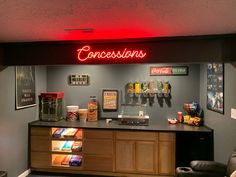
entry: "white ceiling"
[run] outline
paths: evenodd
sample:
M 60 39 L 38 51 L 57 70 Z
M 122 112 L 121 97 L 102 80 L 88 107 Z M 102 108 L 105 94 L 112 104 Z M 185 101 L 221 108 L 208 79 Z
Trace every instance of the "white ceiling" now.
M 137 38 L 150 37 L 173 36 L 205 35 L 210 34 L 215 34 L 236 33 L 236 0 L 0 0 L 0 42 L 44 41 L 67 40 L 82 40 L 105 39 Z M 79 29 L 89 28 L 93 29 L 89 31 L 78 31 L 80 30 L 65 31 L 65 29 Z

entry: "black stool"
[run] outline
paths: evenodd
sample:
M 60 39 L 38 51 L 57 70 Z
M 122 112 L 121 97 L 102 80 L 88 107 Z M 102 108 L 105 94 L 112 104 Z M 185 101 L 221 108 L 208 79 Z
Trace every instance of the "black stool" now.
M 7 172 L 5 171 L 0 171 L 0 177 L 7 177 Z
M 191 173 L 193 172 L 191 168 L 189 167 L 177 167 L 176 170 L 176 177 L 191 177 Z

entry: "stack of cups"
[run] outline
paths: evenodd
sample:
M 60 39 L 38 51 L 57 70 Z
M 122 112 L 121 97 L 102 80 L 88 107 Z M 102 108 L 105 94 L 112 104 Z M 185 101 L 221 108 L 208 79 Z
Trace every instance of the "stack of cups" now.
M 88 109 L 79 109 L 79 118 L 81 122 L 86 122 L 87 118 Z
M 78 120 L 77 119 L 79 110 L 79 106 L 75 106 L 74 105 L 70 106 L 66 106 L 67 110 L 67 120 L 72 121 Z
M 178 112 L 177 116 L 178 122 L 182 123 L 183 121 L 182 112 Z

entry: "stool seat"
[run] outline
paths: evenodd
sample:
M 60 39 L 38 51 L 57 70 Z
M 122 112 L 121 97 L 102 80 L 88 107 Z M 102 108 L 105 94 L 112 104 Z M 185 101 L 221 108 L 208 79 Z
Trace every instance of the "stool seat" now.
M 5 171 L 0 171 L 0 177 L 7 177 L 7 172 Z
M 177 167 L 176 170 L 176 177 L 187 177 L 192 175 L 190 174 L 194 171 L 189 167 Z

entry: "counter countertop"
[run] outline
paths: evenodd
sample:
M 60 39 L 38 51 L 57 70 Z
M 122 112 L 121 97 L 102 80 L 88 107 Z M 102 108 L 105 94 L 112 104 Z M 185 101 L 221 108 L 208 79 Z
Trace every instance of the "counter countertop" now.
M 171 132 L 169 131 L 178 132 L 182 132 L 180 131 L 187 132 L 210 132 L 213 130 L 205 126 L 199 126 L 199 127 L 182 124 L 169 124 L 168 122 L 164 123 L 151 123 L 150 122 L 148 126 L 137 126 L 123 125 L 119 125 L 119 123 L 117 120 L 113 120 L 109 123 L 106 123 L 105 119 L 101 119 L 96 122 L 89 122 L 71 121 L 61 120 L 56 122 L 52 122 L 40 121 L 39 120 L 35 121 L 29 123 L 30 126 L 51 127 L 68 127 L 79 128 L 100 129 L 106 129 L 127 130 L 131 130 L 152 131 L 166 131 Z

